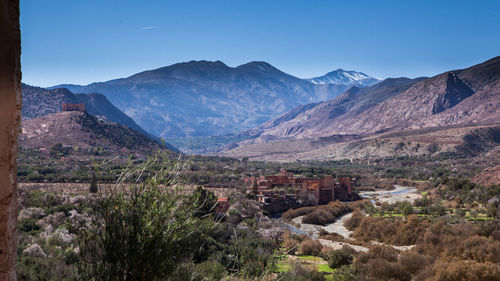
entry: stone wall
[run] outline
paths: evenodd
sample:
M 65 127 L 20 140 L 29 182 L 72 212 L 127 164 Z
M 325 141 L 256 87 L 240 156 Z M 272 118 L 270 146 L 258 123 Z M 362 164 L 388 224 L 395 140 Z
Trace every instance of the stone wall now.
M 22 100 L 21 93 L 20 37 L 19 14 L 19 0 L 0 0 L 0 113 L 0 280 L 11 281 L 16 280 L 15 264 L 16 264 L 17 232 L 17 169 L 16 164 L 17 144 Z

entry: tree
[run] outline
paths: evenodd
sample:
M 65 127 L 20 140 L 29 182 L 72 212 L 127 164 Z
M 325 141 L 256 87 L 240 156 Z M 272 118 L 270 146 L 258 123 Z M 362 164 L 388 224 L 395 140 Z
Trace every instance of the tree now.
M 91 181 L 89 189 L 90 193 L 97 193 L 98 191 L 97 179 L 96 178 L 95 171 L 92 175 Z
M 195 213 L 195 217 L 201 218 L 207 215 L 215 212 L 215 207 L 217 203 L 217 197 L 212 191 L 208 191 L 204 189 L 200 186 L 198 186 L 191 197 L 189 204 L 196 205 L 198 206 L 197 210 Z

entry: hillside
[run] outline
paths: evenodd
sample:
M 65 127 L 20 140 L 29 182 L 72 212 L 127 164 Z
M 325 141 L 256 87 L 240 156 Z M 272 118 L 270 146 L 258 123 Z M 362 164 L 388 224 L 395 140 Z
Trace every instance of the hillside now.
M 500 166 L 493 166 L 495 167 L 490 167 L 486 169 L 479 174 L 475 176 L 472 180 L 474 182 L 481 185 L 487 186 L 496 184 L 500 184 Z
M 373 86 L 364 88 L 353 87 L 348 90 L 336 98 L 325 102 L 302 106 L 271 120 L 256 128 L 244 133 L 253 139 L 241 142 L 240 144 L 256 143 L 274 139 L 281 139 L 299 136 L 310 137 L 320 137 L 329 136 L 329 133 L 324 133 L 320 132 L 325 128 L 342 119 L 356 118 L 356 116 L 366 110 L 375 106 L 379 103 L 395 96 L 406 90 L 412 85 L 424 79 L 424 78 L 411 79 L 405 78 L 389 78 Z M 336 131 L 331 134 L 338 134 Z M 359 134 L 358 131 L 353 134 Z
M 120 124 L 130 128 L 156 141 L 160 140 L 148 133 L 131 118 L 114 106 L 105 96 L 96 93 L 86 94 L 75 94 L 65 88 L 48 89 L 22 84 L 23 96 L 23 100 L 22 117 L 24 121 L 54 113 L 61 112 L 62 108 L 62 103 L 84 103 L 86 107 L 86 111 L 90 114 L 106 121 Z M 176 151 L 177 149 L 166 142 L 166 147 L 171 150 Z
M 213 136 L 240 132 L 257 126 L 273 118 L 294 108 L 308 103 L 329 100 L 349 88 L 351 84 L 316 84 L 287 74 L 264 62 L 252 62 L 235 67 L 230 67 L 219 61 L 190 61 L 139 73 L 129 77 L 82 86 L 74 85 L 61 85 L 74 92 L 89 93 L 96 92 L 104 94 L 109 100 L 149 132 L 160 137 Z
M 242 158 L 247 157 L 254 160 L 286 162 L 305 161 L 324 161 L 349 159 L 353 160 L 360 159 L 379 159 L 405 157 L 419 157 L 426 156 L 449 158 L 462 158 L 469 159 L 475 157 L 487 159 L 498 159 L 500 148 L 500 125 L 482 125 L 477 126 L 460 126 L 444 128 L 433 128 L 376 134 L 364 137 L 357 135 L 340 135 L 318 138 L 294 138 L 253 143 L 232 147 L 228 150 L 218 153 L 222 156 Z
M 283 153 L 282 148 L 299 153 L 317 153 L 311 158 L 362 157 L 396 155 L 391 147 L 385 149 L 361 149 L 356 145 L 346 146 L 344 141 L 335 141 L 329 144 L 312 147 L 308 144 L 322 138 L 341 135 L 355 136 L 359 139 L 379 135 L 385 132 L 407 132 L 411 135 L 414 130 L 427 129 L 437 130 L 446 134 L 446 129 L 452 127 L 456 128 L 500 123 L 500 56 L 485 62 L 466 69 L 446 72 L 430 78 L 409 79 L 405 78 L 387 79 L 370 87 L 362 88 L 353 87 L 332 100 L 300 107 L 271 120 L 256 128 L 243 133 L 248 139 L 225 147 L 226 155 L 233 156 Z M 475 153 L 473 146 L 464 147 L 471 156 L 482 152 Z M 464 142 L 469 143 L 475 139 L 455 140 L 456 144 Z M 294 155 L 284 158 L 293 159 Z M 361 151 L 349 151 L 355 149 Z
M 49 150 L 58 145 L 63 149 L 71 151 L 74 154 L 91 154 L 95 152 L 110 156 L 136 154 L 146 156 L 157 150 L 162 149 L 162 145 L 142 134 L 125 126 L 100 120 L 92 115 L 81 112 L 72 111 L 68 112 L 60 112 L 22 121 L 22 131 L 19 137 L 19 144 L 21 148 L 40 149 L 40 148 Z
M 293 118 L 285 118 L 284 122 L 277 122 L 273 120 L 261 126 L 259 139 L 308 138 L 321 137 L 338 134 L 354 134 L 365 135 L 387 131 L 395 131 L 446 126 L 481 124 L 490 124 L 500 121 L 500 56 L 484 63 L 462 70 L 451 71 L 426 79 L 387 79 L 373 86 L 362 89 L 352 88 L 338 97 L 328 101 L 320 103 L 301 112 Z
M 23 120 L 27 120 L 43 116 L 54 113 L 61 112 L 62 103 L 85 103 L 87 112 L 92 115 L 102 117 L 112 122 L 119 123 L 144 134 L 147 133 L 129 117 L 117 108 L 104 96 L 96 93 L 88 94 L 74 94 L 65 88 L 47 89 L 22 84 L 23 96 L 23 103 L 22 114 Z

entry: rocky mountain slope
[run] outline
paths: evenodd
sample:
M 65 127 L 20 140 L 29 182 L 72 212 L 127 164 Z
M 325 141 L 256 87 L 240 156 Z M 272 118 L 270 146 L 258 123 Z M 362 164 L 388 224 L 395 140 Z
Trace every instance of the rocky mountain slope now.
M 121 155 L 137 154 L 145 156 L 149 155 L 153 152 L 163 148 L 161 144 L 138 132 L 120 124 L 107 122 L 99 119 L 87 113 L 74 111 L 68 111 L 55 113 L 27 120 L 23 120 L 22 125 L 22 131 L 19 137 L 19 143 L 22 148 L 43 149 L 52 149 L 55 145 L 60 145 L 60 149 L 68 149 L 75 154 L 82 154 L 100 151 L 99 153 L 112 156 Z
M 500 123 L 500 56 L 467 69 L 451 71 L 426 79 L 387 79 L 373 86 L 362 89 L 352 88 L 336 98 L 310 107 L 305 106 L 300 113 L 290 112 L 266 123 L 258 129 L 257 139 L 251 142 L 265 141 L 271 139 L 302 138 L 311 138 L 342 134 L 368 135 L 380 132 L 460 125 Z M 290 114 L 294 118 L 287 118 Z
M 500 166 L 493 166 L 495 167 L 490 167 L 486 169 L 472 179 L 472 181 L 478 184 L 486 186 L 498 184 L 500 184 Z
M 27 120 L 43 116 L 54 113 L 61 112 L 62 108 L 62 103 L 85 103 L 87 112 L 92 115 L 101 117 L 109 121 L 121 124 L 144 134 L 147 133 L 128 116 L 122 112 L 117 108 L 103 95 L 94 93 L 90 94 L 74 94 L 65 88 L 48 89 L 22 84 L 23 96 L 23 101 L 22 116 L 23 120 Z
M 295 137 L 302 134 L 308 137 L 319 137 L 328 136 L 328 133 L 324 134 L 318 133 L 321 129 L 330 125 L 330 123 L 342 119 L 356 118 L 356 116 L 384 101 L 397 95 L 406 90 L 412 85 L 426 78 L 409 79 L 407 78 L 389 78 L 373 86 L 364 88 L 359 88 L 354 86 L 336 98 L 326 102 L 310 104 L 298 107 L 291 111 L 271 120 L 256 128 L 244 133 L 250 139 L 240 143 L 240 144 L 256 143 L 265 141 Z
M 114 104 L 149 132 L 161 137 L 210 136 L 240 132 L 257 126 L 278 115 L 304 104 L 331 99 L 349 88 L 350 84 L 316 84 L 287 74 L 264 62 L 252 62 L 235 67 L 230 67 L 219 61 L 190 61 L 139 73 L 126 78 L 91 84 L 86 86 L 70 85 L 61 85 L 75 92 L 89 93 L 96 92 L 102 93 Z
M 248 157 L 252 160 L 285 162 L 304 161 L 323 161 L 351 159 L 349 160 L 382 159 L 400 157 L 414 157 L 429 156 L 449 158 L 469 158 L 477 157 L 487 159 L 498 159 L 500 150 L 500 125 L 473 125 L 444 128 L 433 128 L 395 132 L 381 133 L 363 137 L 358 135 L 341 135 L 314 139 L 308 138 L 282 139 L 236 146 L 227 151 L 220 152 L 220 155 L 239 158 Z
M 364 73 L 360 72 L 345 70 L 341 69 L 337 69 L 326 74 L 322 76 L 317 77 L 308 79 L 307 80 L 315 84 L 332 84 L 354 86 L 360 86 L 364 87 L 373 85 L 381 81 L 379 79 L 371 77 Z
M 152 139 L 156 142 L 160 142 L 158 138 L 153 136 L 140 127 L 137 123 L 113 105 L 105 96 L 96 93 L 86 94 L 74 94 L 65 88 L 48 89 L 22 84 L 23 96 L 23 102 L 22 115 L 23 121 L 45 116 L 55 113 L 61 112 L 62 108 L 62 103 L 84 103 L 86 107 L 86 112 L 91 115 L 98 117 L 98 119 L 123 125 L 147 137 Z M 177 149 L 166 142 L 164 146 L 173 151 L 177 151 Z

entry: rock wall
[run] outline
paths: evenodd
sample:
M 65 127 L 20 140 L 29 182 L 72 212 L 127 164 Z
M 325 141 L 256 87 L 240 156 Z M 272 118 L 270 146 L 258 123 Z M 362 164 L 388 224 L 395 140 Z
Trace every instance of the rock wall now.
M 21 44 L 19 20 L 19 0 L 0 0 L 0 115 L 0 280 L 11 281 L 16 280 L 16 273 L 15 269 L 17 244 L 17 171 L 16 163 L 17 145 L 17 138 L 19 130 L 21 106 L 22 102 L 21 91 L 21 76 L 20 53 Z

